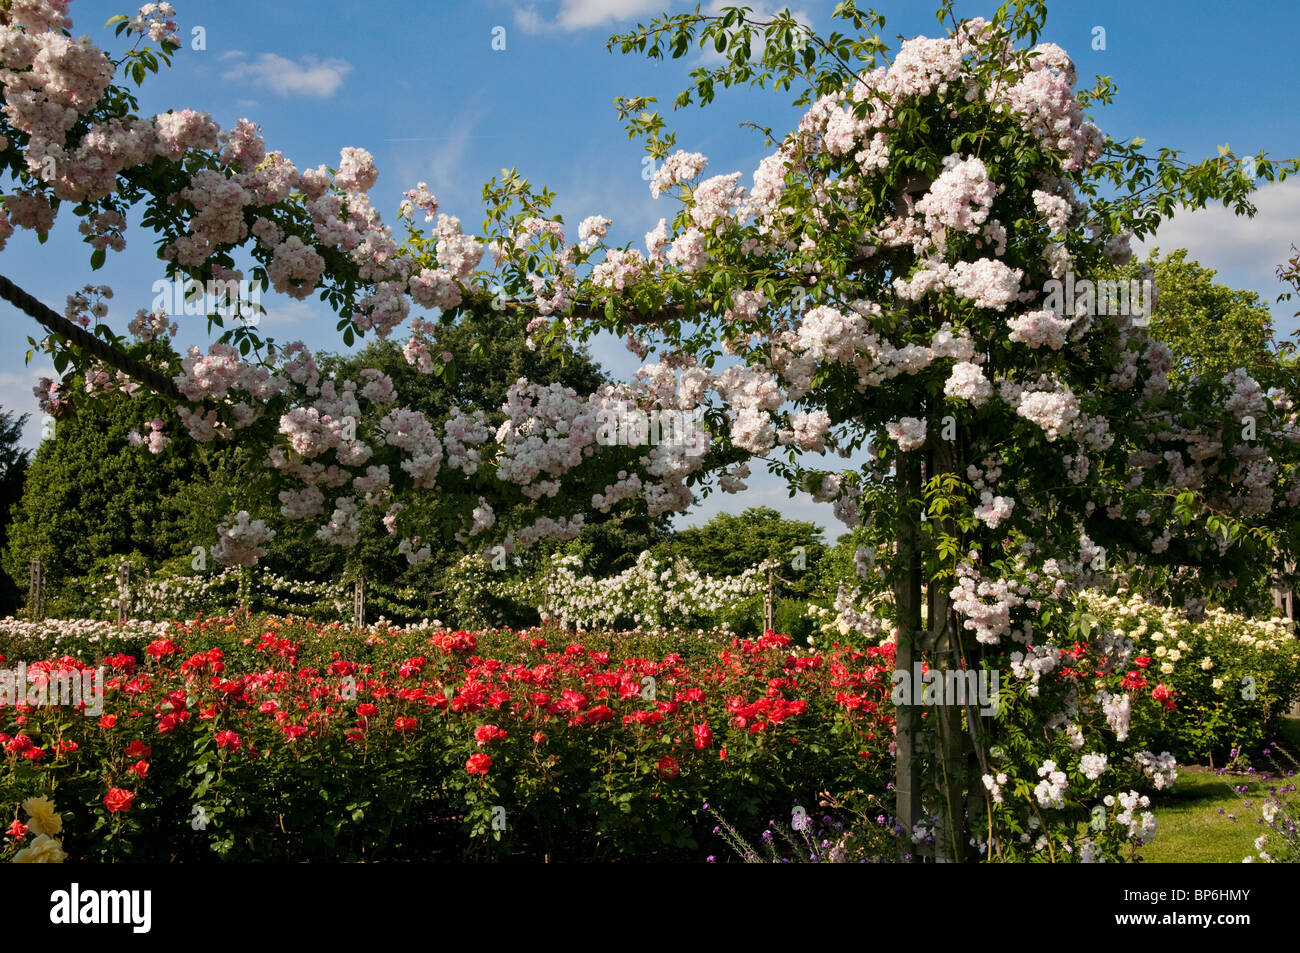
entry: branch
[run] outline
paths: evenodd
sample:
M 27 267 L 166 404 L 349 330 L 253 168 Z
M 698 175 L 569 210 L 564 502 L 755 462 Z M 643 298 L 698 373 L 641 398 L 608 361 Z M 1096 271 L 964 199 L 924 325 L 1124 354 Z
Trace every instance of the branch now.
M 106 364 L 147 386 L 156 392 L 179 403 L 186 399 L 172 380 L 152 367 L 132 358 L 91 334 L 73 322 L 58 314 L 0 274 L 0 297 L 7 301 L 55 334 L 64 338 L 72 345 L 90 353 Z

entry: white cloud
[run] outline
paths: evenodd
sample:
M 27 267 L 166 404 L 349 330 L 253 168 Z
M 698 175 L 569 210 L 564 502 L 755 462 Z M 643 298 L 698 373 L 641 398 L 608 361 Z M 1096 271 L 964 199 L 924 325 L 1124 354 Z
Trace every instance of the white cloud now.
M 1290 259 L 1292 242 L 1300 246 L 1300 181 L 1290 179 L 1285 182 L 1265 184 L 1251 198 L 1258 211 L 1254 218 L 1239 216 L 1221 205 L 1181 213 L 1161 225 L 1154 236 L 1134 246 L 1137 254 L 1144 258 L 1150 248 L 1158 248 L 1162 256 L 1186 247 L 1189 258 L 1218 271 L 1215 280 L 1230 287 L 1256 290 L 1272 310 L 1279 337 L 1287 337 L 1298 325 L 1292 313 L 1296 306 L 1275 302 L 1280 293 L 1291 289 L 1276 277 L 1276 267 Z
M 325 311 L 314 305 L 311 301 L 290 299 L 286 297 L 284 302 L 267 307 L 259 323 L 259 328 L 276 327 L 284 327 L 309 323 L 321 323 L 327 315 Z
M 33 364 L 26 367 L 22 372 L 0 371 L 0 408 L 16 417 L 28 413 L 29 418 L 23 430 L 20 446 L 27 449 L 34 449 L 38 446 L 45 417 L 32 390 L 42 376 L 57 377 L 47 357 L 33 358 Z
M 233 66 L 222 75 L 225 80 L 248 80 L 263 86 L 280 95 L 327 98 L 339 89 L 344 79 L 354 68 L 345 60 L 333 58 L 323 60 L 311 54 L 305 55 L 297 62 L 272 53 L 263 53 L 251 60 L 245 60 L 242 52 L 234 51 L 222 58 L 234 61 Z
M 591 28 L 623 19 L 663 13 L 670 4 L 670 0 L 560 0 L 554 20 L 549 20 L 539 13 L 535 5 L 516 7 L 514 17 L 515 24 L 526 32 L 535 33 L 551 30 L 574 31 Z
M 523 7 L 515 9 L 514 16 L 514 23 L 528 34 L 535 34 L 543 32 L 551 25 L 532 7 Z

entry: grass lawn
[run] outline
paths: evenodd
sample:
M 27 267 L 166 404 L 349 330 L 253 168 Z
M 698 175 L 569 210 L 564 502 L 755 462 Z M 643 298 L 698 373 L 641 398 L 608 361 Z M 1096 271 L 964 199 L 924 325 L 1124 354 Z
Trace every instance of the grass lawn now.
M 1244 858 L 1255 854 L 1253 841 L 1268 829 L 1259 820 L 1258 807 L 1274 781 L 1261 782 L 1254 774 L 1220 774 L 1205 766 L 1179 765 L 1177 779 L 1171 791 L 1152 797 L 1158 824 L 1155 840 L 1141 851 L 1145 862 L 1241 863 Z M 1287 717 L 1284 723 L 1280 741 L 1294 756 L 1300 750 L 1300 718 Z M 1257 757 L 1253 762 L 1262 773 L 1270 763 L 1268 757 Z M 1240 795 L 1234 793 L 1233 786 L 1248 785 L 1248 791 Z

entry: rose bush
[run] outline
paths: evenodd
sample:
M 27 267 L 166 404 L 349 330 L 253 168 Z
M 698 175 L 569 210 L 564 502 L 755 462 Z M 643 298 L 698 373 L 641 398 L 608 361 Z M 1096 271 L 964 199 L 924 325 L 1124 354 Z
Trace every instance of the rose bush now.
M 6 14 L 0 160 L 12 181 L 0 226 L 49 231 L 62 199 L 84 223 L 97 266 L 119 245 L 123 210 L 142 205 L 172 277 L 237 278 L 235 252 L 253 256 L 252 280 L 301 299 L 318 292 L 339 316 L 344 342 L 409 328 L 405 357 L 423 373 L 450 373 L 455 355 L 438 345 L 438 327 L 475 311 L 517 319 L 540 346 L 614 330 L 645 361 L 634 382 L 587 394 L 518 380 L 498 415 L 460 411 L 439 427 L 400 399 L 389 376 L 372 367 L 347 380 L 326 379 L 300 341 L 265 356 L 246 327 L 166 368 L 184 403 L 141 398 L 141 420 L 150 420 L 147 456 L 170 440 L 151 420 L 173 419 L 198 442 L 237 438 L 267 450 L 269 482 L 217 528 L 216 561 L 248 568 L 266 551 L 268 512 L 309 522 L 323 543 L 354 548 L 364 521 L 381 521 L 413 564 L 443 538 L 501 540 L 508 551 L 580 532 L 586 511 L 637 498 L 651 515 L 687 510 L 700 485 L 740 492 L 756 456 L 853 526 L 875 523 L 893 609 L 877 623 L 898 628 L 898 662 L 1017 671 L 1020 720 L 968 738 L 955 711 L 899 718 L 898 813 L 910 827 L 926 813 L 939 819 L 936 859 L 961 861 L 978 832 L 1004 823 L 992 785 L 1032 786 L 1032 816 L 1070 843 L 1081 786 L 1059 767 L 1085 721 L 1102 720 L 1124 745 L 1133 702 L 1120 685 L 1131 653 L 1117 642 L 1081 650 L 1109 681 L 1093 695 L 1057 674 L 1070 645 L 1060 619 L 1074 616 L 1075 593 L 1114 574 L 1170 566 L 1169 589 L 1194 606 L 1214 584 L 1229 594 L 1296 548 L 1300 437 L 1290 372 L 1280 366 L 1182 382 L 1170 377 L 1174 354 L 1146 331 L 1147 312 L 1063 298 L 1060 288 L 1125 260 L 1173 209 L 1220 201 L 1243 213 L 1254 186 L 1228 154 L 1196 163 L 1106 137 L 1087 115 L 1114 93 L 1108 81 L 1077 91 L 1075 64 L 1059 46 L 1038 42 L 1046 15 L 1043 5 L 1002 6 L 992 19 L 961 19 L 944 3 L 945 36 L 906 39 L 889 58 L 880 17 L 840 2 L 833 13 L 860 34 L 808 38 L 789 14 L 758 24 L 742 9 L 679 14 L 616 39 L 624 51 L 681 57 L 697 42 L 728 54 L 719 69 L 697 69 L 677 104 L 712 101 L 716 84 L 751 83 L 796 90 L 805 114 L 786 135 L 768 133 L 770 150 L 744 189 L 738 171 L 701 179 L 707 157 L 680 149 L 646 96 L 617 100 L 632 135 L 643 136 L 656 168 L 650 191 L 681 204 L 646 235 L 645 252 L 603 246 L 610 220 L 589 216 L 572 245 L 541 195 L 511 170 L 483 190 L 489 214 L 480 237 L 467 235 L 422 184 L 406 194 L 407 241 L 397 242 L 369 199 L 378 169 L 364 149 L 344 148 L 337 169 L 298 169 L 246 120 L 224 130 L 194 109 L 145 118 L 113 80 L 119 65 L 138 83 L 176 50 L 167 21 L 115 63 L 86 38 L 71 40 L 64 2 L 31 2 Z M 606 446 L 597 436 L 601 414 L 666 409 L 704 412 L 711 453 Z M 106 315 L 105 287 L 69 300 L 68 316 L 86 326 Z M 1109 795 L 1130 835 L 1146 832 L 1133 789 Z M 140 313 L 131 329 L 140 341 L 166 329 L 166 316 Z M 46 338 L 58 368 L 102 369 Z M 842 471 L 827 454 L 871 448 L 868 463 Z M 1259 155 L 1258 174 L 1270 182 L 1300 169 Z M 37 389 L 52 414 L 70 394 L 47 379 Z M 1017 751 L 1016 772 L 987 766 L 994 747 Z M 189 713 L 176 698 L 158 722 L 179 731 Z M 1168 776 L 1162 755 L 1141 751 L 1143 772 Z M 313 725 L 281 724 L 283 736 L 310 737 Z M 426 781 L 462 808 L 484 806 Z M 414 307 L 440 311 L 438 323 L 411 315 Z M 1069 766 L 1091 780 L 1098 762 Z M 118 32 L 147 32 L 124 16 Z M 923 598 L 935 628 L 921 631 Z
M 1170 750 L 1180 759 L 1224 763 L 1232 749 L 1254 751 L 1276 734 L 1278 723 L 1300 691 L 1300 643 L 1296 640 L 1293 623 L 1285 619 L 1251 619 L 1218 609 L 1210 609 L 1201 620 L 1191 621 L 1182 613 L 1154 605 L 1135 595 L 1117 596 L 1089 593 L 1084 600 L 1098 627 L 1105 627 L 1129 640 L 1134 646 L 1123 684 L 1133 701 L 1133 735 L 1140 735 L 1152 750 Z
M 822 789 L 849 796 L 885 790 L 893 716 L 888 705 L 890 648 L 808 653 L 780 635 L 716 643 L 668 635 L 595 632 L 574 643 L 553 630 L 453 632 L 426 626 L 372 627 L 359 634 L 286 617 L 220 617 L 170 625 L 86 626 L 62 637 L 49 663 L 51 672 L 103 664 L 108 676 L 102 714 L 95 718 L 60 707 L 0 708 L 0 804 L 16 806 L 41 793 L 60 805 L 67 853 L 86 860 L 325 860 L 478 855 L 595 858 L 657 854 L 695 858 L 712 825 L 700 812 L 705 800 L 747 822 L 814 802 Z M 53 624 L 0 639 L 9 660 L 53 644 Z M 22 838 L 8 838 L 7 852 L 22 848 Z

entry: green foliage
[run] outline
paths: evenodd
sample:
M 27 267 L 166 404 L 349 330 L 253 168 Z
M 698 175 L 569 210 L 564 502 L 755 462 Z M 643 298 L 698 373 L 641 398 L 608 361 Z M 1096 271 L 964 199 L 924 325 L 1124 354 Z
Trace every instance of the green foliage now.
M 736 576 L 770 558 L 780 563 L 774 573 L 792 581 L 792 586 L 781 586 L 795 593 L 804 594 L 810 591 L 826 548 L 822 536 L 823 530 L 812 522 L 787 519 L 771 507 L 749 507 L 739 515 L 720 513 L 702 526 L 679 530 L 668 542 L 661 544 L 656 553 L 661 558 L 685 558 L 701 571 L 714 576 Z M 798 551 L 801 547 L 804 553 L 800 560 Z
M 1179 613 L 1152 605 L 1135 596 L 1126 600 L 1090 593 L 1087 602 L 1090 618 L 1099 631 L 1115 631 L 1132 641 L 1134 648 L 1126 666 L 1133 705 L 1131 735 L 1152 752 L 1170 751 L 1181 762 L 1228 763 L 1232 749 L 1253 752 L 1274 736 L 1293 700 L 1300 696 L 1300 645 L 1288 620 L 1251 619 L 1212 609 L 1203 621 L 1191 622 Z M 1153 696 L 1160 685 L 1173 692 L 1168 705 Z
M 30 451 L 20 448 L 19 444 L 28 415 L 24 414 L 15 418 L 11 412 L 0 412 L 0 552 L 7 545 L 12 510 L 20 499 L 30 460 Z M 12 613 L 22 600 L 17 585 L 9 573 L 0 568 L 0 615 Z
M 1152 334 L 1170 346 L 1176 356 L 1172 378 L 1200 374 L 1218 378 L 1238 367 L 1246 367 L 1253 375 L 1277 367 L 1271 311 L 1255 291 L 1233 289 L 1214 280 L 1218 271 L 1188 260 L 1186 248 L 1161 258 L 1158 248 L 1151 250 L 1145 263 L 1135 261 L 1111 272 L 1116 278 L 1139 279 L 1142 263 L 1151 269 L 1159 297 L 1149 325 Z
M 62 847 L 73 861 L 324 861 L 495 858 L 605 860 L 623 857 L 686 860 L 720 852 L 704 802 L 748 828 L 815 802 L 828 786 L 862 807 L 886 787 L 888 723 L 882 706 L 850 708 L 838 701 L 836 678 L 853 678 L 877 703 L 885 701 L 887 655 L 828 654 L 792 669 L 788 639 L 711 643 L 702 634 L 587 633 L 581 644 L 555 630 L 452 633 L 426 628 L 341 631 L 279 618 L 215 618 L 159 633 L 142 626 L 92 631 L 84 627 L 0 625 L 0 654 L 31 659 L 66 654 L 140 676 L 128 689 L 126 676 L 103 699 L 105 721 L 56 706 L 36 706 L 19 726 L 12 706 L 0 709 L 0 732 L 25 738 L 1 752 L 0 809 L 12 817 L 25 798 L 46 794 L 63 818 Z M 133 794 L 129 808 L 111 813 L 103 800 L 111 788 Z M 671 707 L 672 685 L 704 687 Z M 642 672 L 658 677 L 658 700 L 646 696 Z M 489 724 L 501 732 L 484 741 L 474 733 Z M 7 838 L 0 859 L 8 859 L 19 845 Z M 270 674 L 272 683 L 242 679 L 249 673 Z M 743 700 L 745 716 L 727 710 L 733 699 Z M 187 689 L 183 708 L 168 693 Z M 519 677 L 521 664 L 542 677 Z M 136 720 L 136 709 L 158 715 Z
M 30 559 L 40 558 L 46 581 L 46 601 L 51 611 L 58 611 L 57 592 L 66 582 L 91 575 L 103 559 L 137 552 L 153 564 L 188 550 L 192 540 L 185 527 L 192 519 L 175 496 L 182 484 L 202 478 L 204 451 L 187 438 L 176 440 L 155 458 L 144 448 L 130 446 L 127 431 L 149 429 L 139 402 L 122 394 L 79 403 L 73 414 L 57 422 L 54 436 L 42 443 L 26 473 L 22 497 L 14 509 L 3 564 L 10 576 L 26 585 Z

